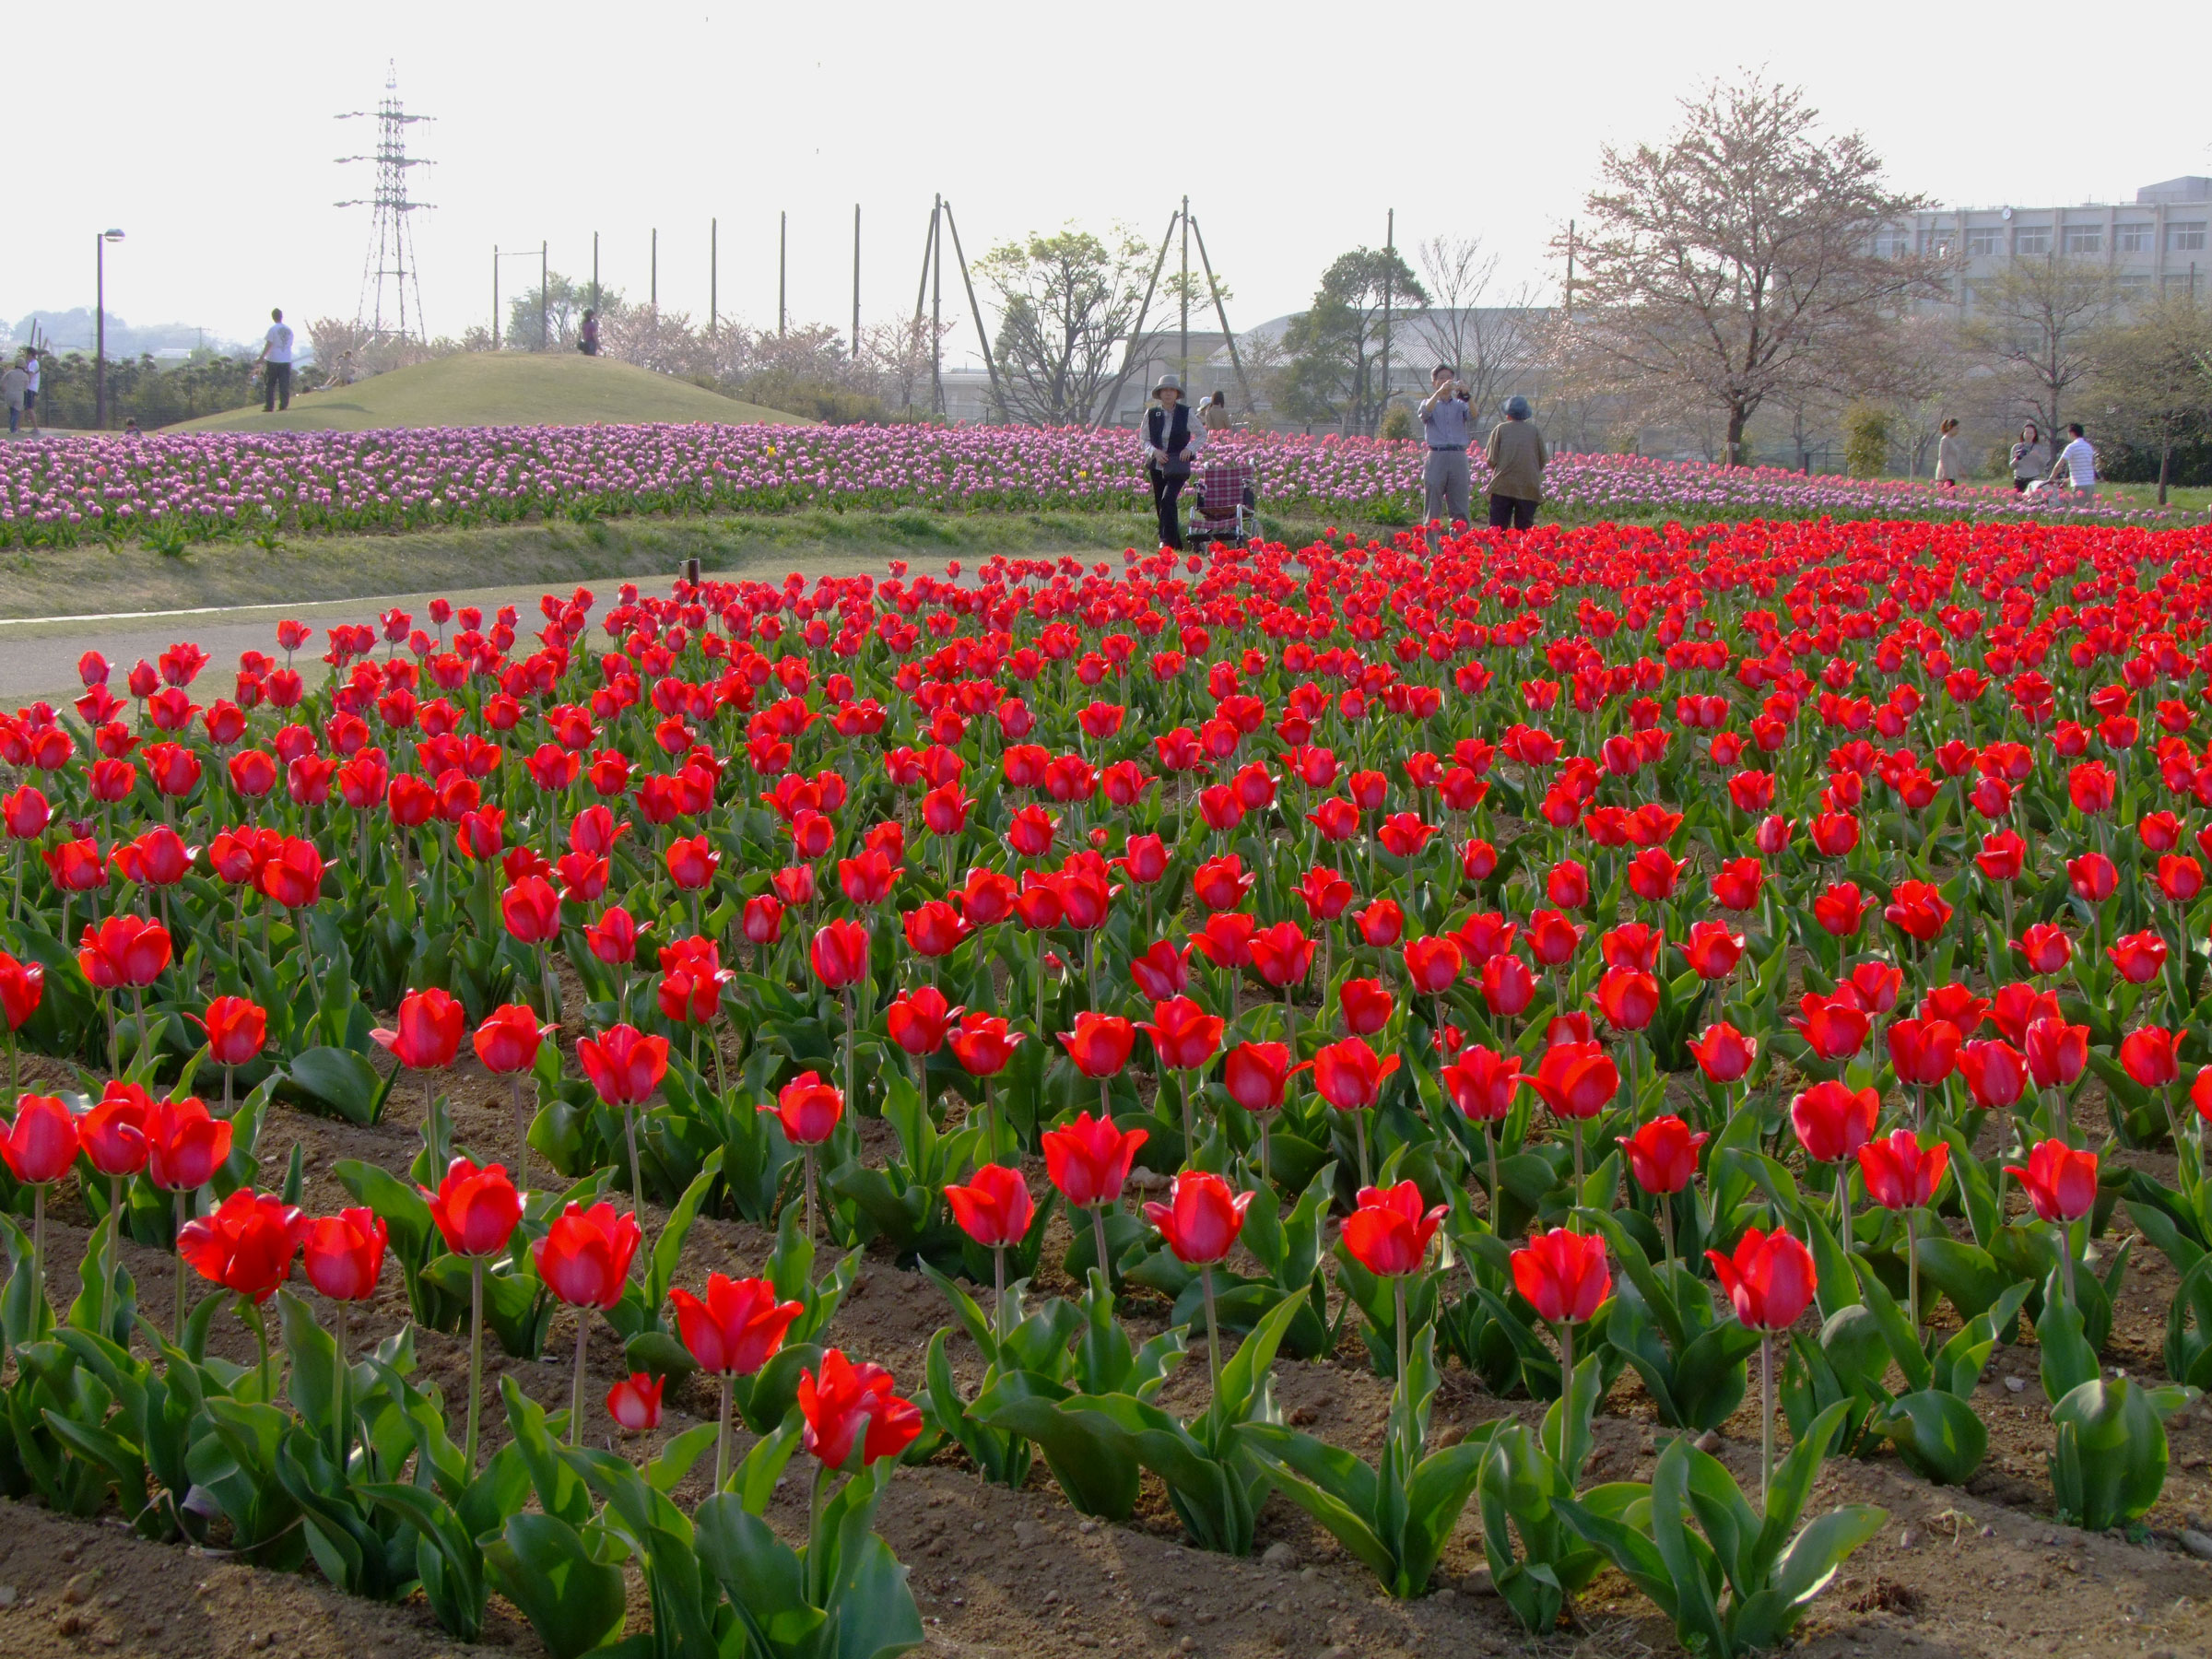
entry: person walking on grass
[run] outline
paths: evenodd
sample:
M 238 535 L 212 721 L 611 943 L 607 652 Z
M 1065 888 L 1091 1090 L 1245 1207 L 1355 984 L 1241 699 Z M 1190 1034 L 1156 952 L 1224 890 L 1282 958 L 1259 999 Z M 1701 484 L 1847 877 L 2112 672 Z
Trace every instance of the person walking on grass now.
M 1542 498 L 1542 478 L 1548 458 L 1544 441 L 1533 421 L 1531 406 L 1525 397 L 1514 394 L 1503 406 L 1504 419 L 1492 429 L 1486 448 L 1486 459 L 1491 470 L 1488 496 L 1490 527 L 1524 531 L 1532 527 Z
M 1935 476 L 1935 481 L 1939 488 L 1957 489 L 1965 463 L 1964 441 L 1959 435 L 1959 420 L 1956 418 L 1947 418 L 1940 425 Z
M 2010 459 L 2016 493 L 2024 493 L 2043 476 L 2049 453 L 2036 422 L 2030 421 L 2024 425 L 2018 441 L 2010 448 Z
M 265 335 L 264 347 L 255 361 L 264 370 L 265 390 L 265 412 L 288 411 L 294 348 L 294 331 L 284 322 L 282 309 L 272 309 L 272 324 Z
M 1439 363 L 1432 371 L 1430 395 L 1417 406 L 1427 451 L 1424 470 L 1424 515 L 1429 547 L 1436 547 L 1441 529 L 1466 524 L 1470 517 L 1471 483 L 1467 452 L 1472 425 L 1468 393 L 1452 366 Z
M 1184 546 L 1178 518 L 1178 499 L 1190 476 L 1193 459 L 1206 443 L 1205 427 L 1182 403 L 1179 377 L 1163 374 L 1152 393 L 1155 402 L 1140 419 L 1140 457 L 1152 489 L 1160 547 L 1182 551 Z
M 578 342 L 578 348 L 581 354 L 595 357 L 600 354 L 600 343 L 599 325 L 595 310 L 587 310 L 582 315 Z
M 28 378 L 24 405 L 27 422 L 34 432 L 42 430 L 42 418 L 39 412 L 39 397 L 41 382 L 41 362 L 36 345 L 25 348 L 23 367 Z
M 2049 482 L 2062 482 L 2062 475 L 2084 505 L 2094 501 L 2096 472 L 2096 455 L 2080 423 L 2069 423 L 2065 429 L 2069 438 L 2051 469 Z

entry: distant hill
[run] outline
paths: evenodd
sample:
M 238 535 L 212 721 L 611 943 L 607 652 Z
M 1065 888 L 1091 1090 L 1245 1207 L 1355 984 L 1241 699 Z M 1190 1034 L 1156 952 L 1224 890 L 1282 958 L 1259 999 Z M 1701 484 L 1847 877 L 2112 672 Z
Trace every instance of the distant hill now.
M 168 430 L 354 430 L 396 428 L 662 423 L 813 425 L 807 419 L 727 397 L 682 381 L 607 359 L 528 353 L 471 353 L 441 359 L 369 378 L 349 387 L 295 394 L 288 413 L 265 413 L 256 406 L 182 422 Z

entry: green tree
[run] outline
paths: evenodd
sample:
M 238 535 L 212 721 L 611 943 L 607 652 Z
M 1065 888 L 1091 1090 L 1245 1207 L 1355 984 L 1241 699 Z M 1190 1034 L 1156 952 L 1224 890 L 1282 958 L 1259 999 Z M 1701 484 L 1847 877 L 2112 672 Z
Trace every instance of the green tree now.
M 541 328 L 540 288 L 534 284 L 511 300 L 504 344 L 507 349 L 535 350 L 542 348 L 557 350 L 573 349 L 584 311 L 593 305 L 590 281 L 576 281 L 558 272 L 548 272 L 544 286 L 546 300 Z M 602 311 L 620 298 L 612 289 L 602 293 Z
M 1150 269 L 1147 248 L 1130 228 L 1117 225 L 1105 239 L 1070 225 L 1056 233 L 1000 244 L 977 262 L 973 271 L 998 301 L 1001 318 L 994 344 L 997 373 L 1006 410 L 1012 418 L 1045 425 L 1088 424 L 1096 418 L 1125 337 L 1135 324 Z
M 1845 462 L 1848 474 L 1854 478 L 1877 478 L 1888 471 L 1890 442 L 1890 418 L 1885 411 L 1870 404 L 1854 404 L 1845 414 Z
M 1385 297 L 1396 321 L 1417 316 L 1429 303 L 1425 288 L 1399 253 L 1362 247 L 1341 255 L 1324 271 L 1310 309 L 1292 318 L 1285 337 L 1285 413 L 1307 424 L 1332 423 L 1341 434 L 1374 434 L 1387 396 L 1380 371 Z

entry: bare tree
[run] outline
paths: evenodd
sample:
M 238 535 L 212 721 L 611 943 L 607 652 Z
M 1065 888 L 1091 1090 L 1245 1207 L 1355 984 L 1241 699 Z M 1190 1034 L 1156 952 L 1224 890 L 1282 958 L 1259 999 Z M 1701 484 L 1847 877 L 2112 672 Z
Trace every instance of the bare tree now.
M 2097 374 L 2091 389 L 2094 401 L 2102 404 L 2114 435 L 2133 446 L 2159 453 L 2158 501 L 2167 504 L 2173 449 L 2212 429 L 2212 311 L 2186 293 L 2168 293 L 2125 325 L 2108 328 L 2097 340 Z
M 1501 399 L 1511 392 L 1529 390 L 1525 383 L 1537 368 L 1545 310 L 1535 305 L 1533 286 L 1524 284 L 1489 303 L 1500 255 L 1485 250 L 1481 237 L 1439 236 L 1419 244 L 1416 254 L 1430 294 L 1430 306 L 1418 316 L 1413 334 L 1434 353 L 1436 362 L 1454 366 L 1466 387 L 1482 432 L 1497 420 Z
M 1576 238 L 1578 310 L 1571 337 L 1577 350 L 1608 369 L 1616 386 L 1665 388 L 1685 405 L 1705 407 L 1724 422 L 1723 447 L 1731 465 L 1742 459 L 1745 427 L 1764 403 L 1823 382 L 1847 337 L 1885 327 L 1904 300 L 1940 294 L 1937 262 L 1907 252 L 1888 258 L 1877 249 L 1876 234 L 1925 206 L 1924 198 L 1895 194 L 1884 184 L 1882 163 L 1860 134 L 1821 135 L 1802 93 L 1750 75 L 1683 102 L 1684 124 L 1662 145 L 1604 150 L 1600 185 L 1586 196 L 1587 229 Z
M 1973 314 L 1967 326 L 1967 340 L 1988 359 L 2008 383 L 2017 403 L 2055 438 L 2062 431 L 2061 408 L 2096 371 L 2098 341 L 2113 315 L 2116 290 L 2112 270 L 2107 260 L 2053 256 L 2014 257 L 1972 289 Z

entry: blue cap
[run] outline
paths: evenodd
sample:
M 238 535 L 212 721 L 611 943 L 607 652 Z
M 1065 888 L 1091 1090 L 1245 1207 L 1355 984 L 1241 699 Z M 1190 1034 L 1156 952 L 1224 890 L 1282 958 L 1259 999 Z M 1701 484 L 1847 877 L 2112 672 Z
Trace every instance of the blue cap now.
M 1529 418 L 1533 411 L 1527 399 L 1520 394 L 1513 394 L 1505 401 L 1503 411 L 1507 418 L 1518 420 Z

